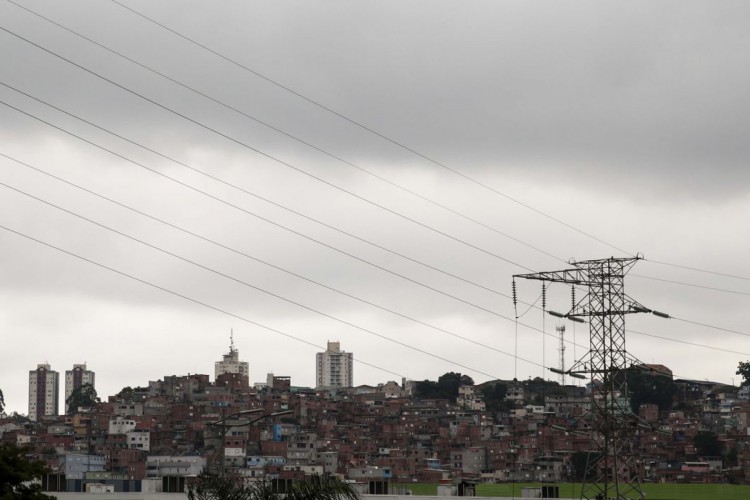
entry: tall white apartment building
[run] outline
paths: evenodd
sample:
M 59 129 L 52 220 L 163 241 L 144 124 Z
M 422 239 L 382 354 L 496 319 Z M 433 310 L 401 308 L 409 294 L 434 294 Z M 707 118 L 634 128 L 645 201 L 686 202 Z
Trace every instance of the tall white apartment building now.
M 89 384 L 95 388 L 95 373 L 87 369 L 86 363 L 83 364 L 74 364 L 73 369 L 71 370 L 66 370 L 65 375 L 65 402 L 67 402 L 74 390 L 79 388 L 85 384 Z M 67 403 L 65 406 L 67 412 Z
M 29 407 L 28 416 L 33 421 L 38 421 L 43 417 L 48 415 L 57 416 L 59 411 L 59 373 L 53 370 L 49 364 L 38 364 L 36 370 L 29 371 Z
M 228 373 L 235 373 L 249 377 L 249 363 L 245 362 L 239 361 L 239 352 L 235 347 L 233 341 L 233 332 L 230 336 L 230 348 L 228 353 L 224 355 L 222 360 L 215 362 L 215 378 L 218 378 L 221 374 Z
M 340 350 L 340 343 L 328 341 L 326 352 L 316 353 L 316 389 L 326 389 L 340 387 L 353 387 L 353 354 Z

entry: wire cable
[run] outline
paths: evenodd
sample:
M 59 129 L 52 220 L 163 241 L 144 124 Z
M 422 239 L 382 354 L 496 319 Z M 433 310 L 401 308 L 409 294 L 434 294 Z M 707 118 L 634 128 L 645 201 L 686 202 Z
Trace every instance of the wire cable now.
M 517 355 L 511 354 L 486 344 L 471 339 L 467 337 L 420 320 L 338 289 L 296 273 L 277 265 L 226 245 L 169 222 L 93 191 L 36 167 L 0 152 L 0 156 L 4 157 L 21 165 L 84 192 L 154 221 L 193 237 L 269 267 L 286 274 L 373 307 L 462 340 L 510 357 L 517 357 Z M 532 361 L 523 359 L 526 363 L 537 364 Z
M 1 85 L 73 118 L 105 132 L 126 142 L 174 163 L 200 175 L 243 193 L 288 212 L 374 247 L 429 269 L 500 296 L 509 297 L 508 295 L 486 286 L 421 261 L 349 232 L 276 202 L 266 197 L 218 177 L 205 171 L 180 161 L 121 135 L 106 128 L 25 92 L 4 82 L 0 82 Z
M 212 199 L 220 203 L 233 208 L 267 223 L 327 248 L 333 251 L 349 257 L 362 263 L 452 299 L 488 313 L 511 321 L 511 319 L 492 310 L 478 305 L 454 295 L 448 293 L 402 274 L 396 272 L 362 258 L 300 232 L 273 221 L 197 188 L 150 167 L 122 155 L 42 119 L 0 100 L 0 103 L 25 115 L 48 125 L 54 128 L 137 166 L 180 185 L 188 189 Z
M 0 99 L 0 103 L 18 112 L 89 144 L 148 171 L 174 182 L 193 191 L 275 226 L 349 257 L 370 266 L 447 297 L 498 317 L 510 321 L 514 320 L 492 310 L 443 291 L 371 262 L 316 239 L 277 223 L 201 190 L 161 172 L 122 155 L 51 123 L 5 102 Z M 525 327 L 535 331 L 542 331 L 535 327 L 521 323 Z
M 671 319 L 694 325 L 712 329 L 729 333 L 737 334 L 743 336 L 750 337 L 750 333 L 743 332 L 727 328 L 721 327 L 699 322 L 677 317 L 673 316 L 670 316 L 670 320 Z
M 629 274 L 633 277 L 655 281 L 696 288 L 720 292 L 733 294 L 738 295 L 750 296 L 750 292 L 745 292 L 727 289 L 696 284 L 661 278 L 645 276 L 636 274 Z
M 704 344 L 701 344 L 662 336 L 631 330 L 627 330 L 627 333 L 631 333 L 637 335 L 644 336 L 677 343 L 708 349 L 724 352 L 732 354 L 741 355 L 750 357 L 750 353 L 746 353 L 738 351 L 721 348 Z
M 431 231 L 446 238 L 507 263 L 528 271 L 532 270 L 491 251 L 485 249 L 423 223 L 355 193 L 304 170 L 288 162 L 274 156 L 205 124 L 126 87 L 53 51 L 42 46 L 0 25 L 1 30 L 39 49 L 131 94 L 204 129 L 220 136 L 234 143 L 319 182 L 365 203 Z
M 229 280 L 273 297 L 363 332 L 377 337 L 381 339 L 415 351 L 442 361 L 485 376 L 496 379 L 501 378 L 496 376 L 468 366 L 392 338 L 372 330 L 368 329 L 288 298 L 253 284 L 207 266 L 155 245 L 81 215 L 2 182 L 0 182 L 1 186 L 33 199 L 44 204 L 125 238 L 138 243 L 151 249 Z
M 146 280 L 124 272 L 57 246 L 0 224 L 0 228 L 8 232 L 50 248 L 67 255 L 109 271 L 116 274 L 193 303 L 269 331 L 316 348 L 325 350 L 326 348 L 295 336 L 283 331 L 255 321 L 210 304 L 169 289 Z M 371 363 L 360 360 L 355 358 L 355 362 L 389 373 L 398 377 L 405 378 L 405 376 Z
M 147 21 L 204 50 L 237 67 L 242 69 L 259 78 L 347 122 L 392 144 L 421 158 L 472 183 L 572 230 L 593 240 L 627 255 L 635 255 L 631 252 L 628 252 L 532 206 L 510 196 L 462 172 L 436 160 L 417 150 L 353 119 L 283 84 L 247 66 L 242 64 L 175 30 L 116 0 L 109 0 L 114 3 Z
M 225 108 L 249 119 L 271 130 L 319 152 L 348 166 L 356 169 L 385 183 L 462 218 L 554 259 L 564 262 L 564 260 L 529 243 L 508 234 L 448 206 L 416 192 L 402 185 L 361 166 L 336 155 L 273 125 L 182 82 L 90 38 L 12 0 L 5 0 L 13 5 L 43 20 L 80 38 L 145 70 L 169 81 L 189 91 Z
M 297 97 L 314 106 L 390 143 L 462 178 L 531 211 L 597 242 L 616 250 L 626 255 L 635 255 L 612 244 L 513 197 L 433 158 L 354 119 L 349 117 L 322 103 L 307 96 L 302 93 L 223 54 L 168 26 L 117 0 L 109 0 L 113 3 L 141 18 L 167 31 L 189 43 L 251 74 L 260 79 Z M 750 281 L 750 277 L 747 277 L 654 260 L 648 260 L 658 264 L 738 279 Z
M 693 271 L 725 277 L 737 279 L 746 281 L 750 281 L 750 277 L 743 276 L 734 274 L 715 271 L 694 267 L 671 263 L 666 262 L 657 260 L 649 259 L 644 259 L 648 262 L 655 263 L 661 265 Z

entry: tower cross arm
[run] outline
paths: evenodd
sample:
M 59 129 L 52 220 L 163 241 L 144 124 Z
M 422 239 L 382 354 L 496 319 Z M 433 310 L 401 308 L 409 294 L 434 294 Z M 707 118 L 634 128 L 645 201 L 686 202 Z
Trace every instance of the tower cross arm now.
M 567 270 L 540 272 L 534 273 L 513 275 L 514 278 L 519 278 L 544 281 L 553 282 L 586 285 L 589 283 L 587 273 L 581 269 L 565 269 Z

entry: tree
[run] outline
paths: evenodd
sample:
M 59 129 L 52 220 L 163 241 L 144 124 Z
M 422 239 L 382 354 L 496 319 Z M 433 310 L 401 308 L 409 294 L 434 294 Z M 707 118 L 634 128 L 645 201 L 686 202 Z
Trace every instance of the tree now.
M 5 404 L 4 400 L 4 396 L 2 390 L 0 390 L 0 414 L 4 413 Z
M 649 372 L 637 368 L 633 368 L 626 371 L 628 389 L 632 411 L 637 415 L 641 404 L 649 403 L 658 405 L 660 412 L 667 411 L 672 408 L 674 398 L 677 392 L 677 387 L 671 377 L 662 374 Z
M 699 456 L 719 456 L 721 453 L 721 444 L 716 433 L 704 431 L 699 431 L 693 439 L 693 443 L 697 451 Z
M 26 451 L 12 444 L 0 444 L 0 499 L 5 500 L 54 500 L 55 497 L 41 493 L 41 485 L 30 482 L 35 479 L 39 479 L 48 472 L 46 465 L 42 462 L 29 460 L 26 456 Z
M 315 475 L 303 481 L 294 481 L 281 491 L 274 482 L 263 480 L 246 483 L 240 478 L 210 474 L 204 472 L 197 477 L 195 483 L 189 486 L 187 495 L 189 500 L 280 500 L 282 497 L 287 500 L 360 500 L 360 495 L 351 484 L 328 475 L 321 476 Z
M 582 481 L 586 479 L 587 469 L 592 464 L 596 464 L 601 455 L 599 452 L 593 452 L 577 451 L 572 454 L 570 458 L 570 465 L 571 469 L 570 472 L 571 479 L 578 481 Z
M 74 389 L 66 400 L 66 405 L 68 409 L 68 413 L 74 413 L 78 408 L 85 407 L 92 407 L 98 402 L 97 393 L 93 385 L 89 383 L 86 383 Z
M 506 383 L 496 382 L 494 383 L 485 385 L 482 391 L 483 398 L 486 405 L 487 410 L 492 411 L 508 411 L 512 405 L 505 399 L 507 394 L 507 387 Z
M 750 385 L 750 361 L 746 361 L 744 362 L 740 362 L 737 369 L 736 374 L 741 375 L 743 380 L 741 385 Z
M 417 382 L 416 387 L 416 393 L 417 397 L 425 399 L 450 399 L 453 403 L 457 399 L 458 393 L 458 388 L 462 385 L 474 385 L 473 379 L 468 376 L 453 372 L 449 372 L 439 377 L 437 382 L 426 380 L 422 382 Z

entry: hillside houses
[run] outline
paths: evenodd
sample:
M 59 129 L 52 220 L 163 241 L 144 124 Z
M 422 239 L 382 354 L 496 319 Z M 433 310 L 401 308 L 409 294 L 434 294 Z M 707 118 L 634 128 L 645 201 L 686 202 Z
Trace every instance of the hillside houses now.
M 523 381 L 497 382 L 508 385 L 506 410 L 487 411 L 481 386 L 461 386 L 454 399 L 421 399 L 398 383 L 320 391 L 292 386 L 288 379 L 252 387 L 223 380 L 212 384 L 205 375 L 169 376 L 142 388 L 126 390 L 95 406 L 64 417 L 48 417 L 37 422 L 7 418 L 0 422 L 1 440 L 30 446 L 34 457 L 45 461 L 54 473 L 56 488 L 83 488 L 89 473 L 92 481 L 120 484 L 162 476 L 190 477 L 206 467 L 252 478 L 299 479 L 311 474 L 331 473 L 355 481 L 434 482 L 447 477 L 489 481 L 549 481 L 574 480 L 577 474 L 574 458 L 594 448 L 584 416 L 591 402 L 586 387 L 549 385 L 549 390 L 532 390 Z M 644 481 L 750 481 L 750 452 L 747 448 L 750 418 L 750 403 L 737 399 L 735 394 L 689 381 L 676 381 L 677 395 L 668 410 L 647 402 L 637 410 L 645 424 L 637 436 L 636 445 Z M 71 463 L 97 464 L 88 471 L 76 469 L 75 477 L 70 476 Z M 696 444 L 698 435 L 710 438 L 701 450 Z

